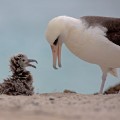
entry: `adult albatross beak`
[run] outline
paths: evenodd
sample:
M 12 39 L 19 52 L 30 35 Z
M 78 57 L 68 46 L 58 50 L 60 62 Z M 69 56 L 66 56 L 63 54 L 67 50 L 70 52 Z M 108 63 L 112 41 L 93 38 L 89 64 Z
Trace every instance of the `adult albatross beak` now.
M 56 64 L 58 59 L 58 66 L 61 67 L 61 45 L 59 44 L 55 45 L 51 45 L 52 52 L 53 58 L 53 68 L 56 69 L 57 69 Z

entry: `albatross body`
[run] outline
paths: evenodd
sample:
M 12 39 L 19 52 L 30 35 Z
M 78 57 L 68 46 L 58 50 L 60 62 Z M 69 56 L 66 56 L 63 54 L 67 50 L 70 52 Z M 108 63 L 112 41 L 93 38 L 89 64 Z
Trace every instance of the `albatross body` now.
M 108 72 L 117 77 L 117 70 L 120 66 L 120 18 L 103 17 L 95 16 L 85 16 L 78 19 L 66 16 L 59 16 L 57 17 L 52 19 L 48 24 L 46 32 L 46 38 L 51 46 L 53 57 L 53 67 L 57 70 L 56 63 L 58 59 L 58 66 L 61 67 L 61 47 L 63 42 L 71 52 L 78 57 L 83 60 L 90 63 L 99 65 L 102 71 L 102 82 L 99 93 L 102 93 Z

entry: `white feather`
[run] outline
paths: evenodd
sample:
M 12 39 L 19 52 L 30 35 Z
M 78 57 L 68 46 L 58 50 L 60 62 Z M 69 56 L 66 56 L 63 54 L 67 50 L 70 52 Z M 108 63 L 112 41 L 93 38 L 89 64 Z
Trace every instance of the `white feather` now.
M 64 16 L 60 16 L 53 19 L 49 22 L 48 27 L 46 33 L 46 37 L 49 43 L 52 45 L 55 39 L 59 36 L 59 41 L 62 41 L 72 53 L 81 59 L 86 61 L 90 63 L 96 64 L 100 66 L 103 73 L 102 81 L 103 80 L 100 91 L 100 93 L 102 92 L 106 78 L 108 72 L 115 76 L 119 76 L 117 74 L 117 69 L 115 69 L 120 67 L 120 46 L 117 45 L 108 40 L 106 36 L 107 28 L 103 27 L 99 25 L 93 26 L 88 27 L 87 23 L 85 23 L 85 21 L 78 19 L 77 19 L 70 17 Z

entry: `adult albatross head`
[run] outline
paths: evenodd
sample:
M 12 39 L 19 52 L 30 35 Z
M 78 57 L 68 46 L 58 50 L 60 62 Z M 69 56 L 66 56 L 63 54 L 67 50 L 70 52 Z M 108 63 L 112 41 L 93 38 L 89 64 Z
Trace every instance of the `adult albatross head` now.
M 61 51 L 62 43 L 66 41 L 63 40 L 67 39 L 64 37 L 67 37 L 67 32 L 69 31 L 67 31 L 69 28 L 68 29 L 69 25 L 69 20 L 72 19 L 70 20 L 75 21 L 77 20 L 71 17 L 65 16 L 59 16 L 57 17 L 56 17 L 49 22 L 47 28 L 45 35 L 46 35 L 46 39 L 47 39 L 50 45 L 52 50 L 53 60 L 53 68 L 56 69 L 58 68 L 56 66 L 57 62 L 58 59 L 58 66 L 61 67 Z
M 48 25 L 46 33 L 46 37 L 50 45 L 52 50 L 53 60 L 53 68 L 57 69 L 56 64 L 58 59 L 58 66 L 61 67 L 61 51 L 62 43 L 62 39 L 61 39 L 64 28 L 65 27 L 62 21 L 62 19 L 65 17 L 59 17 L 52 19 L 48 24 Z

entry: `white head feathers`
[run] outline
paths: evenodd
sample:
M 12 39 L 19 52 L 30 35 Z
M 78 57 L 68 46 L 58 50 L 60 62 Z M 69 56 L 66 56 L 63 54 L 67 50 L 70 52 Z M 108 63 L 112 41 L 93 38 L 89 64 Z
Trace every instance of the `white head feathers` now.
M 53 44 L 55 40 L 59 37 L 60 33 L 62 32 L 64 28 L 62 27 L 64 27 L 63 22 L 60 22 L 63 20 L 64 16 L 60 16 L 58 17 L 57 17 L 51 20 L 48 24 L 48 25 L 45 35 L 46 33 L 46 37 L 48 41 L 50 44 L 51 46 Z

